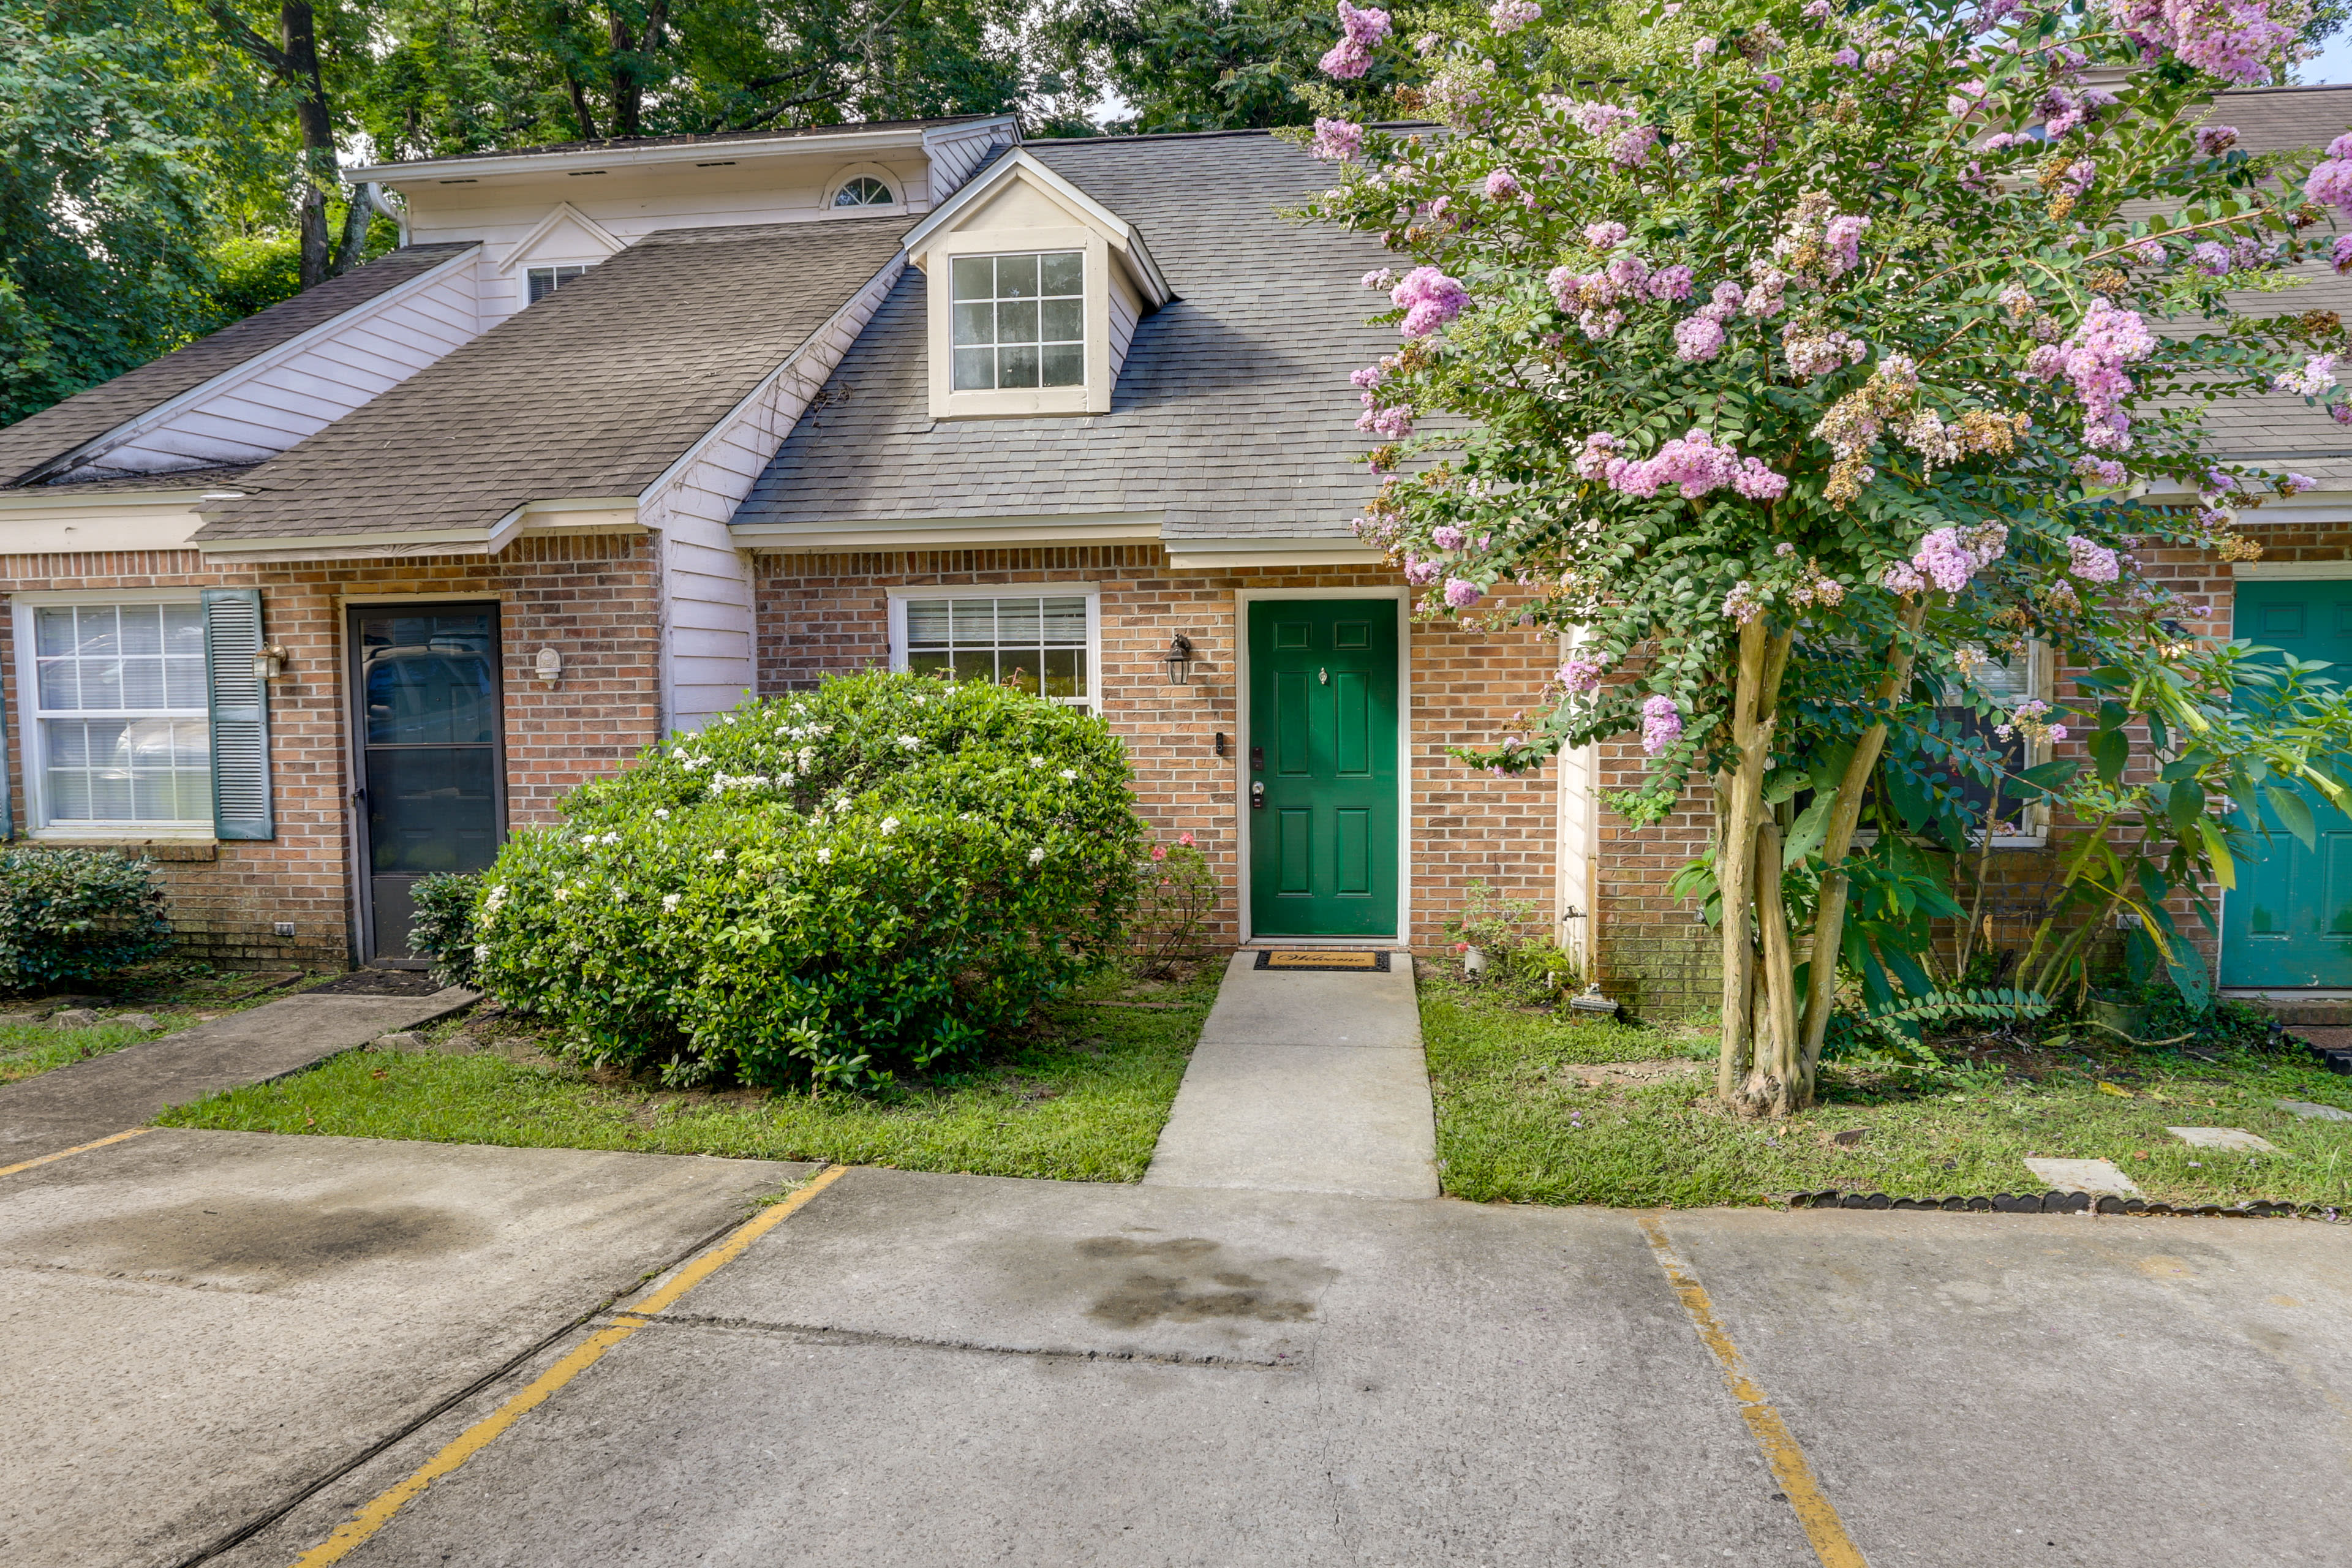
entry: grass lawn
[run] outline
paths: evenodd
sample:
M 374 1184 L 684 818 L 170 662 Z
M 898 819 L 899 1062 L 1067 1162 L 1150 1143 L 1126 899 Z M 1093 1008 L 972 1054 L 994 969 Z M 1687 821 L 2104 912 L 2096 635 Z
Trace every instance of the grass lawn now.
M 2026 1156 L 2112 1159 L 2152 1200 L 2213 1205 L 2260 1199 L 2352 1205 L 2352 1123 L 2299 1120 L 2273 1106 L 2282 1098 L 2352 1109 L 2352 1080 L 2329 1073 L 2298 1050 L 2218 1050 L 2210 1061 L 2176 1051 L 2044 1054 L 2014 1063 L 2007 1075 L 1974 1070 L 1943 1084 L 1908 1087 L 1880 1078 L 1826 1070 L 1821 1104 L 1782 1124 L 1738 1121 L 1712 1100 L 1713 1031 L 1570 1022 L 1520 1008 L 1440 974 L 1423 981 L 1422 1016 L 1436 1102 L 1442 1179 L 1446 1192 L 1467 1200 L 1624 1205 L 1754 1204 L 1796 1190 L 1838 1188 L 1917 1197 L 2045 1190 L 2022 1163 Z M 2190 1148 L 2165 1130 L 2170 1125 L 2242 1127 L 2278 1145 L 2273 1154 Z M 1689 1070 L 1612 1078 L 1594 1069 L 1610 1063 L 1658 1062 L 1679 1057 Z
M 490 1047 L 470 1053 L 352 1051 L 280 1082 L 232 1090 L 164 1114 L 163 1124 L 216 1129 L 790 1160 L 824 1160 L 914 1170 L 1091 1181 L 1137 1181 L 1143 1173 L 1217 987 L 1223 966 L 1209 963 L 1194 976 L 1159 985 L 1108 974 L 1045 1011 L 1036 1026 L 962 1070 L 902 1085 L 885 1098 L 668 1090 L 617 1074 L 578 1068 L 545 1053 L 546 1041 L 517 1021 L 499 1018 L 442 1026 L 436 1038 L 462 1032 Z

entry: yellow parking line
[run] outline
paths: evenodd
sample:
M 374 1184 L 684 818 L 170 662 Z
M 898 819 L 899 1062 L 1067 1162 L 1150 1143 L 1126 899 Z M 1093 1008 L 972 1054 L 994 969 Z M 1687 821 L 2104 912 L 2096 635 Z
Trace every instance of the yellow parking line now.
M 312 1568 L 339 1562 L 381 1530 L 399 1510 L 437 1479 L 451 1473 L 596 1361 L 743 1251 L 846 1173 L 848 1166 L 835 1165 L 732 1232 L 723 1243 L 694 1259 L 643 1303 L 615 1312 L 620 1321 L 592 1335 L 495 1411 L 456 1437 L 426 1463 L 364 1506 L 325 1541 L 296 1560 L 291 1568 Z
M 1823 1568 L 1867 1568 L 1866 1559 L 1846 1531 L 1836 1510 L 1822 1489 L 1803 1450 L 1792 1436 L 1764 1389 L 1752 1378 L 1694 1271 L 1674 1246 L 1658 1218 L 1644 1216 L 1639 1222 L 1651 1248 L 1704 1344 L 1714 1355 L 1758 1447 L 1806 1533 Z
M 73 1155 L 131 1139 L 154 1130 L 148 1127 L 137 1127 L 121 1131 L 93 1142 L 0 1168 L 0 1176 L 6 1176 Z

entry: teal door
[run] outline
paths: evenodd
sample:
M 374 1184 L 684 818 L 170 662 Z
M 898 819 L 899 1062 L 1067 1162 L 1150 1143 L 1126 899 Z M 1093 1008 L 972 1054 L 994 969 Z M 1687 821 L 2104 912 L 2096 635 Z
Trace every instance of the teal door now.
M 1250 831 L 1253 935 L 1394 938 L 1399 901 L 1398 607 L 1395 600 L 1255 601 L 1248 606 L 1250 689 L 1246 814 Z
M 2312 808 L 2317 832 L 2317 849 L 2309 849 L 2280 826 L 2266 802 L 2254 803 L 2273 834 L 2256 863 L 2237 867 L 2238 889 L 2224 895 L 2221 983 L 2226 986 L 2352 988 L 2352 821 L 2305 788 L 2299 793 Z M 2241 582 L 2236 588 L 2235 635 L 2303 658 L 2332 661 L 2331 679 L 2352 682 L 2352 580 Z

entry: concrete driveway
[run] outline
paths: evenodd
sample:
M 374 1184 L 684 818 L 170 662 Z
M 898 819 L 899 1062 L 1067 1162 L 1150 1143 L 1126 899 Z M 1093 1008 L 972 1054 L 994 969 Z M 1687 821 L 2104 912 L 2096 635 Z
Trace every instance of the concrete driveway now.
M 1724 1210 L 1644 1215 L 1307 1194 L 1059 1184 L 852 1170 L 658 1285 L 660 1310 L 627 1293 L 807 1169 L 739 1162 L 158 1131 L 21 1174 L 0 1191 L 0 1293 L 10 1369 L 9 1463 L 0 1469 L 0 1563 L 30 1568 L 316 1563 L 384 1564 L 1271 1564 L 2221 1565 L 2343 1563 L 2352 1518 L 2352 1233 L 2310 1223 Z M 414 1478 L 455 1443 L 467 1458 L 419 1489 Z

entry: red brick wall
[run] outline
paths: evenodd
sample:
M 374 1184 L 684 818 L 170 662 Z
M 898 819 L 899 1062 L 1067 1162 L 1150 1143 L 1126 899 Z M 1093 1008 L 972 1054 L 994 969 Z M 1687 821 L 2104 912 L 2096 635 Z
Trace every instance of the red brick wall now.
M 172 859 L 162 868 L 176 933 L 184 950 L 216 962 L 342 965 L 352 954 L 352 889 L 342 597 L 400 595 L 499 600 L 501 605 L 509 823 L 547 820 L 562 793 L 590 776 L 614 769 L 657 736 L 656 609 L 652 548 L 644 537 L 595 536 L 521 540 L 499 556 L 207 567 L 194 551 L 0 556 L 0 591 L 90 591 L 152 587 L 255 586 L 262 590 L 265 634 L 289 651 L 288 668 L 268 693 L 276 839 L 219 844 L 215 859 Z M 27 707 L 17 686 L 13 616 L 0 616 L 0 686 L 10 718 L 6 782 L 20 834 L 26 825 L 21 748 Z M 530 662 L 542 645 L 563 653 L 564 675 L 553 689 L 532 679 Z M 270 934 L 278 921 L 295 923 L 291 941 Z M 174 846 L 164 853 L 201 856 L 205 850 Z
M 1110 546 L 982 552 L 762 556 L 756 574 L 761 692 L 887 664 L 887 588 L 1080 582 L 1101 584 L 1101 710 L 1128 744 L 1143 813 L 1165 836 L 1192 830 L 1228 886 L 1213 941 L 1235 942 L 1236 761 L 1214 755 L 1213 736 L 1222 730 L 1238 748 L 1235 589 L 1312 589 L 1338 595 L 1397 587 L 1396 574 L 1375 570 L 1269 569 L 1250 573 L 1172 573 L 1156 546 Z M 1554 661 L 1548 640 L 1514 628 L 1482 635 L 1439 624 L 1416 624 L 1412 630 L 1410 739 L 1412 776 L 1412 944 L 1434 947 L 1442 922 L 1459 912 L 1471 880 L 1551 910 L 1553 782 L 1549 772 L 1513 780 L 1473 773 L 1443 752 L 1447 745 L 1490 743 L 1513 714 L 1535 702 Z M 1197 651 L 1190 685 L 1170 684 L 1160 658 L 1180 632 Z

